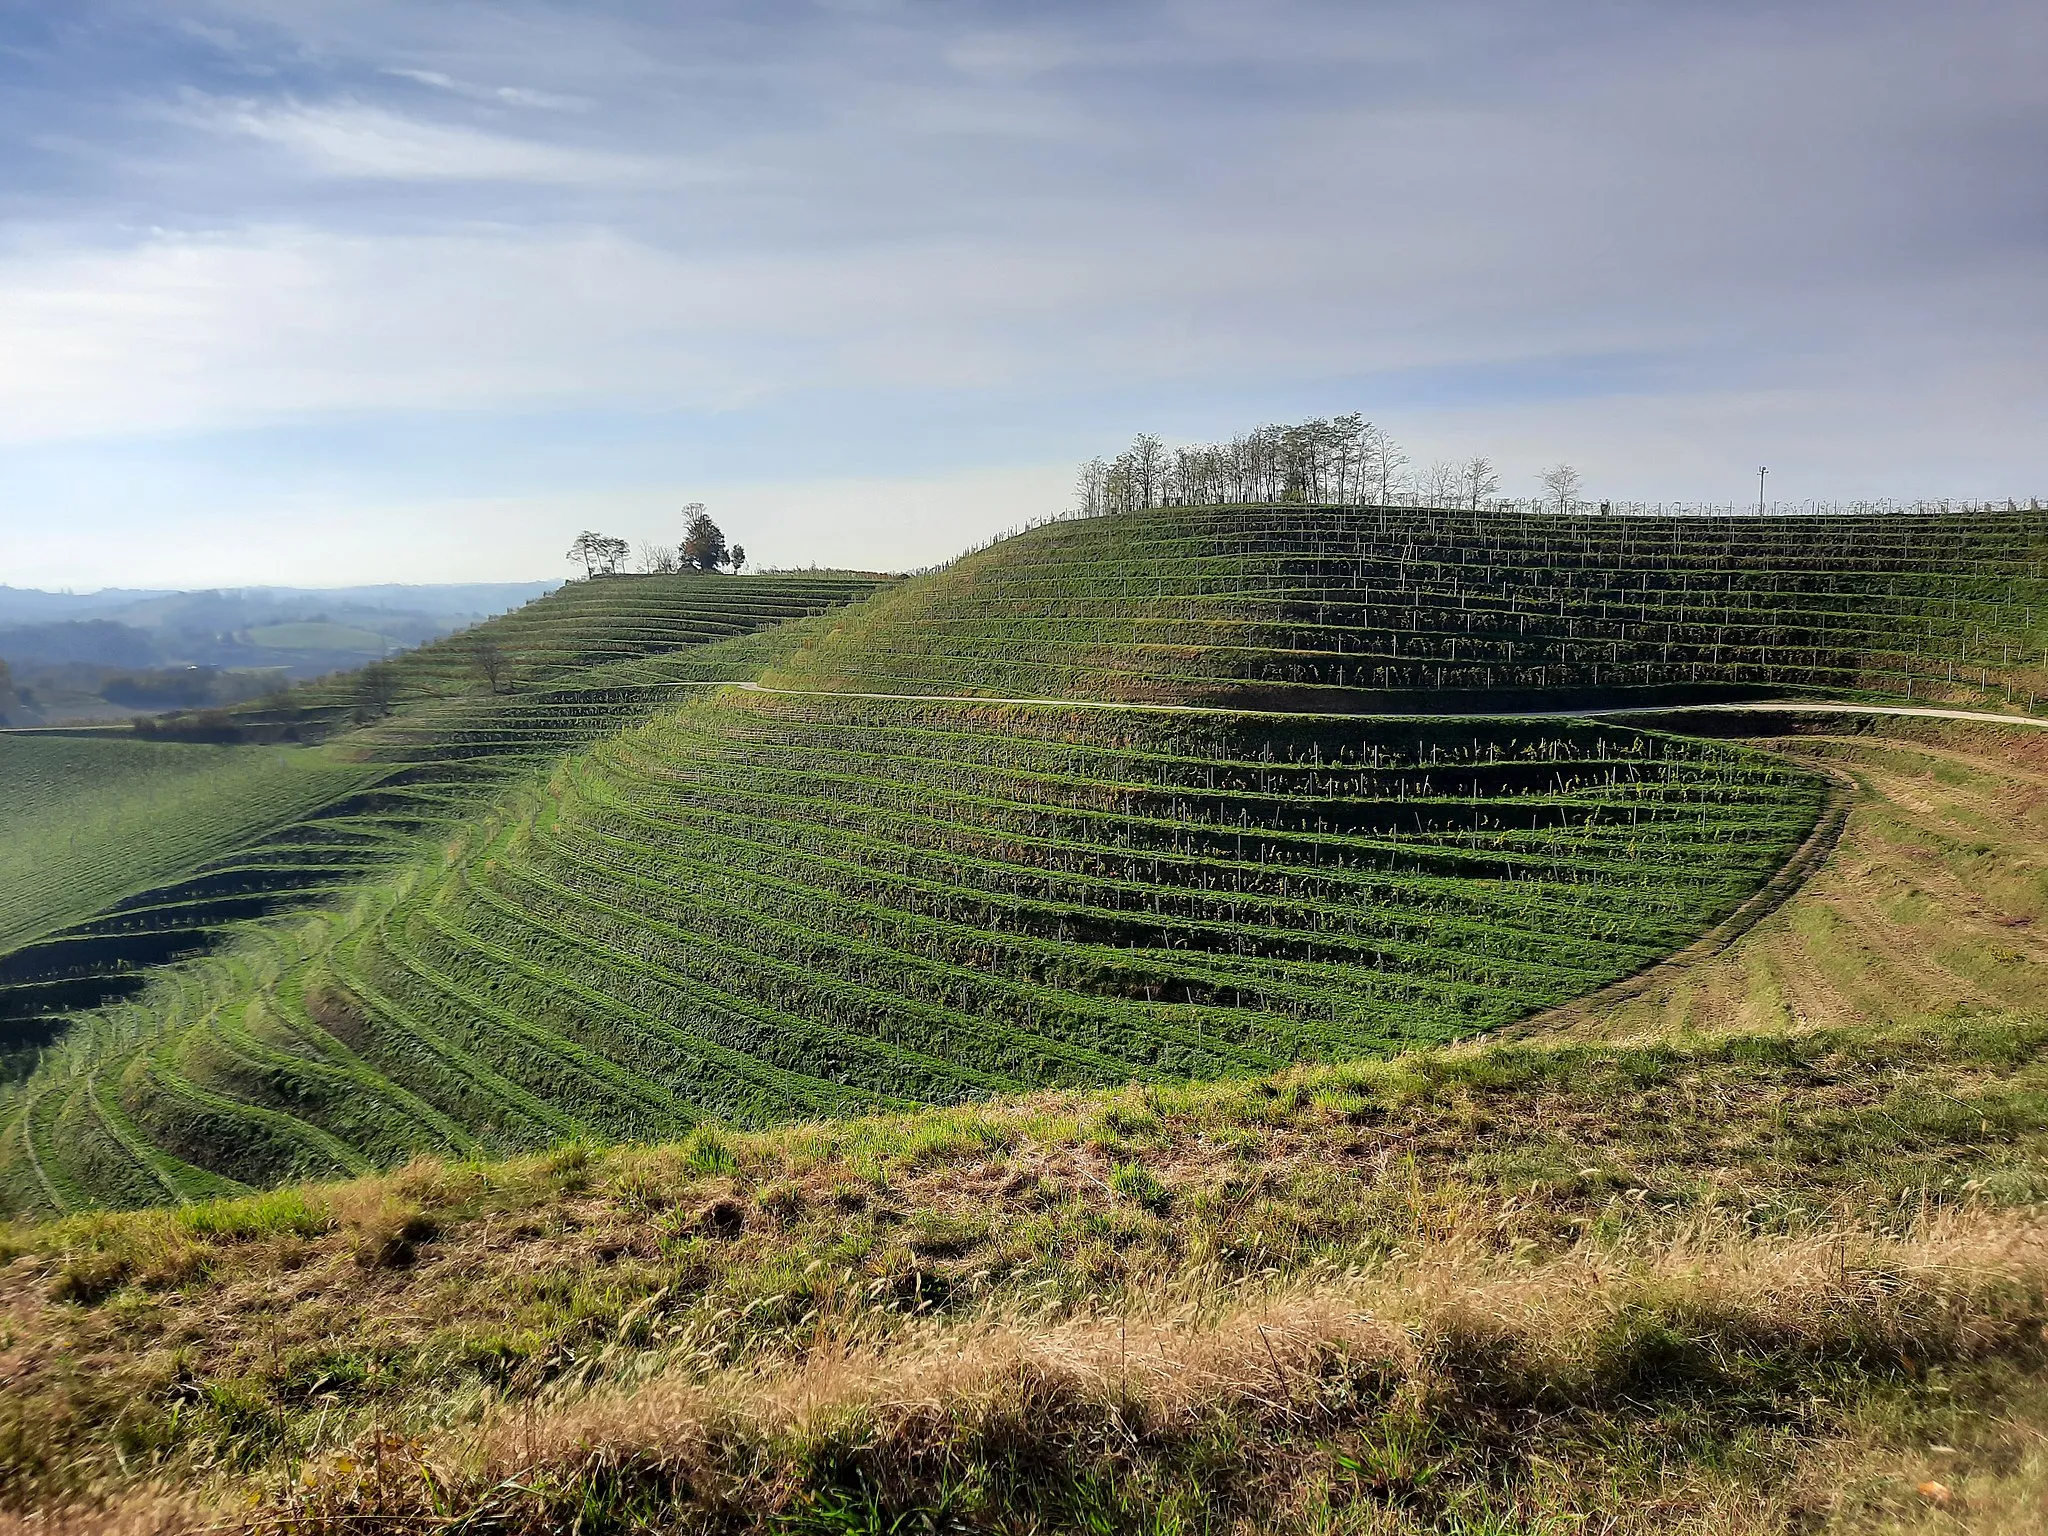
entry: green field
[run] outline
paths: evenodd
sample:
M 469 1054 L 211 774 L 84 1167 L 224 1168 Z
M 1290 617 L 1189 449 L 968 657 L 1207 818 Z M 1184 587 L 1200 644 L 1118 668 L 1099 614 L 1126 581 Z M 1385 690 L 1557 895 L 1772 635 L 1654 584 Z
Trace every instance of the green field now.
M 875 692 L 1262 703 L 1292 709 L 1530 708 L 1729 691 L 1863 693 L 2029 707 L 2048 697 L 2048 512 L 1781 517 L 1597 517 L 1369 508 L 1228 507 L 1155 509 L 1044 525 L 891 591 L 770 682 Z
M 13 963 L 85 951 L 108 1007 L 43 1020 L 66 1041 L 3 1111 L 0 1199 L 23 1208 L 137 1202 L 387 1165 L 415 1150 L 503 1153 L 579 1136 L 611 1141 L 1078 1085 L 1211 1077 L 1400 1051 L 1481 1033 L 1590 994 L 1693 942 L 1769 881 L 1821 818 L 1829 783 L 1808 769 L 1741 745 L 1516 711 L 1756 692 L 2034 704 L 2047 591 L 2039 513 L 1656 520 L 1376 509 L 1164 509 L 1048 524 L 893 588 L 861 576 L 641 577 L 580 581 L 468 634 L 231 713 L 235 735 L 305 739 L 362 793 L 320 815 L 248 815 L 268 830 L 125 913 L 102 909 Z M 163 966 L 189 935 L 234 941 L 209 960 Z M 767 692 L 704 687 L 761 678 Z
M 234 856 L 277 827 L 301 821 L 364 787 L 382 771 L 324 753 L 286 747 L 186 745 L 104 737 L 0 736 L 0 778 L 9 788 L 0 812 L 0 1057 L 34 1044 L 45 1031 L 17 1025 L 11 1033 L 6 1018 L 43 1010 L 36 1005 L 53 992 L 62 1000 L 75 973 L 105 964 L 86 952 L 103 949 L 110 934 L 151 928 L 151 892 L 162 883 L 206 869 L 222 880 L 244 863 Z M 194 928 L 219 920 L 218 905 L 195 914 Z
M 199 720 L 206 732 L 245 737 L 239 747 L 123 739 L 0 736 L 0 761 L 16 791 L 0 831 L 0 1056 L 16 1071 L 81 1008 L 136 991 L 160 965 L 233 936 L 243 923 L 330 897 L 416 849 L 419 838 L 454 823 L 504 783 L 673 701 L 676 678 L 752 675 L 775 645 L 754 633 L 771 629 L 790 645 L 803 632 L 802 615 L 867 594 L 872 581 L 809 577 L 706 580 L 652 578 L 611 584 L 594 603 L 581 583 L 458 638 L 397 659 L 372 711 L 358 707 L 351 682 L 311 684 L 277 699 Z M 469 662 L 481 639 L 509 660 L 494 688 Z M 263 743 L 333 736 L 342 737 L 312 751 Z
M 1678 520 L 1234 506 L 1051 523 L 917 579 L 676 577 L 585 581 L 472 634 L 183 727 L 233 736 L 234 747 L 0 736 L 19 793 L 0 824 L 16 968 L 90 948 L 72 973 L 0 976 L 0 1001 L 99 986 L 100 1005 L 35 1014 L 54 1041 L 0 1102 L 0 1505 L 126 1530 L 880 1531 L 1743 1532 L 2033 1530 L 2048 1484 L 2048 1245 L 2037 1213 L 2048 1184 L 2048 733 L 2039 726 L 2043 532 L 2039 513 Z M 1829 712 L 1812 695 L 2002 711 L 1965 721 Z
M 0 1399 L 0 1506 L 51 1528 L 247 1532 L 641 1531 L 1267 1531 L 1283 1536 L 1578 1532 L 1736 1536 L 2033 1531 L 2048 1491 L 2043 1341 L 2048 1292 L 2048 1021 L 2040 1010 L 2048 814 L 2022 787 L 2048 780 L 2048 733 L 2017 726 L 1812 719 L 1774 748 L 1857 781 L 1838 856 L 1751 931 L 1616 1010 L 1549 1018 L 1541 1034 L 1198 1084 L 1144 1083 L 748 1131 L 704 1127 L 662 1146 L 563 1145 L 521 1160 L 425 1159 L 389 1173 L 165 1209 L 0 1226 L 9 1379 Z M 134 1133 L 107 1094 L 51 1116 L 83 1134 Z M 165 1184 L 203 1197 L 203 1175 L 157 1155 Z M 229 1046 L 251 1055 L 274 1027 L 255 1018 Z

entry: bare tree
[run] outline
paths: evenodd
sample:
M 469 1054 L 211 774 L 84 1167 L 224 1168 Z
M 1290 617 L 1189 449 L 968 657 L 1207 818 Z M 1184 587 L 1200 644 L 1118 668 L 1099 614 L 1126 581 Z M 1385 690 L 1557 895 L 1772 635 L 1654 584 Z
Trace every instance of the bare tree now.
M 472 636 L 469 647 L 469 658 L 472 668 L 486 683 L 490 692 L 494 694 L 504 691 L 503 686 L 510 678 L 510 658 L 493 636 L 481 631 Z
M 684 565 L 701 571 L 714 572 L 729 561 L 729 551 L 723 533 L 710 517 L 700 502 L 685 507 L 686 523 L 680 554 Z
M 1418 489 L 1425 504 L 1431 507 L 1446 507 L 1454 504 L 1459 496 L 1461 479 L 1459 470 L 1449 463 L 1438 461 L 1432 464 L 1419 481 Z
M 1464 464 L 1460 472 L 1461 489 L 1469 509 L 1476 511 L 1486 499 L 1498 493 L 1500 486 L 1499 477 L 1489 460 L 1482 457 L 1473 457 Z
M 1134 506 L 1140 509 L 1159 505 L 1164 485 L 1167 459 L 1163 444 L 1155 435 L 1140 433 L 1122 458 L 1128 461 L 1128 491 Z
M 399 674 L 389 662 L 372 662 L 360 669 L 355 682 L 352 715 L 356 724 L 366 724 L 390 713 L 399 691 Z
M 610 575 L 619 573 L 631 550 L 626 539 L 602 535 L 586 529 L 573 542 L 565 558 L 581 563 L 584 567 L 586 579 L 602 574 Z
M 673 573 L 679 569 L 679 555 L 676 547 L 643 541 L 639 549 L 642 570 L 649 574 L 664 574 Z
M 1402 482 L 1402 471 L 1408 462 L 1407 457 L 1387 434 L 1376 428 L 1370 428 L 1370 439 L 1367 445 L 1367 480 L 1380 505 L 1389 505 Z
M 1076 487 L 1076 500 L 1078 509 L 1083 516 L 1095 516 L 1106 510 L 1107 483 L 1109 470 L 1108 464 L 1098 456 L 1081 465 Z
M 1582 484 L 1581 476 L 1575 468 L 1567 463 L 1561 462 L 1542 472 L 1539 480 L 1549 497 L 1556 501 L 1560 513 L 1568 512 Z

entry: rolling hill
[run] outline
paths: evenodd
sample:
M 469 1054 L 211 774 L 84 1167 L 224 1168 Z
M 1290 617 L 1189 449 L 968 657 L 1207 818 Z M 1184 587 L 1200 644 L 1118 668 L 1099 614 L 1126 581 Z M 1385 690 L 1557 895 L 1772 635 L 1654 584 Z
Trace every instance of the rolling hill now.
M 747 636 L 867 595 L 872 579 L 809 576 L 728 578 L 631 578 L 608 584 L 595 602 L 581 583 L 455 637 L 383 663 L 368 696 L 361 678 L 306 684 L 255 706 L 166 717 L 145 741 L 124 732 L 0 735 L 0 759 L 17 791 L 1 822 L 0 939 L 0 1046 L 18 1064 L 61 1031 L 72 1011 L 136 991 L 160 962 L 210 947 L 245 921 L 330 897 L 417 848 L 420 835 L 454 822 L 510 779 L 671 701 L 671 675 L 747 676 L 759 666 Z M 480 645 L 497 657 L 495 681 L 481 676 L 473 663 Z
M 1789 1532 L 2029 1530 L 2048 1487 L 2048 1258 L 2037 1207 L 2048 1180 L 2048 733 L 2038 721 L 2042 528 L 2029 514 L 1683 523 L 1350 509 L 1163 510 L 1048 525 L 886 590 L 855 580 L 733 614 L 752 581 L 596 581 L 384 667 L 163 731 L 220 730 L 239 745 L 0 737 L 0 752 L 110 754 L 44 770 L 8 825 L 11 846 L 54 848 L 94 805 L 108 890 L 149 804 L 201 806 L 244 867 L 303 846 L 323 873 L 186 961 L 138 967 L 133 992 L 81 1013 L 1 1107 L 0 1509 L 105 1531 L 760 1531 Z M 327 773 L 343 797 L 251 838 L 226 813 Z M 1974 720 L 1833 712 L 1820 696 L 1981 710 Z M 49 894 L 26 927 L 73 918 Z
M 858 577 L 612 578 L 579 583 L 471 632 L 198 724 L 250 741 L 297 739 L 362 778 L 358 792 L 28 947 L 19 967 L 61 957 L 67 983 L 125 999 L 50 1023 L 66 1040 L 10 1102 L 0 1143 L 0 1198 L 21 1209 L 133 1204 L 385 1166 L 415 1151 L 505 1154 L 577 1137 L 608 1141 L 1082 1085 L 1252 1073 L 1462 1039 L 1599 992 L 1728 922 L 1804 844 L 1829 832 L 1840 783 L 1782 755 L 1658 727 L 1568 718 L 1574 708 L 1819 692 L 2026 707 L 2040 686 L 2048 531 L 2039 512 L 1675 519 L 1369 508 L 1160 509 L 1046 524 L 886 591 Z M 233 941 L 203 964 L 135 969 L 185 943 Z
M 766 681 L 845 691 L 1221 703 L 1299 710 L 1535 709 L 1750 694 L 1860 694 L 2026 708 L 2048 697 L 2048 511 L 1737 517 L 1601 516 L 1399 508 L 1161 508 L 1051 523 L 974 554 L 863 609 Z

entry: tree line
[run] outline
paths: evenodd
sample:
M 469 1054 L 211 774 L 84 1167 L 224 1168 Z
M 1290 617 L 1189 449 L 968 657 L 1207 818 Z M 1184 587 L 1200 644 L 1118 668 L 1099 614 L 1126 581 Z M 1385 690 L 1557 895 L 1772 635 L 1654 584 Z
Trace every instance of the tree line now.
M 1114 459 L 1095 458 L 1082 465 L 1076 487 L 1076 511 L 1087 516 L 1157 507 L 1275 504 L 1403 504 L 1478 509 L 1497 500 L 1502 484 L 1494 464 L 1483 457 L 1413 469 L 1405 452 L 1384 430 L 1357 413 L 1290 424 L 1269 424 L 1222 442 L 1169 447 L 1153 434 L 1141 434 Z M 1545 500 L 1567 511 L 1576 505 L 1581 483 L 1577 470 L 1561 463 L 1542 473 Z
M 729 567 L 737 575 L 749 559 L 743 545 L 730 544 L 701 501 L 683 506 L 684 531 L 681 542 L 674 546 L 644 542 L 639 546 L 640 570 L 646 574 L 667 574 L 686 570 L 716 572 Z M 624 574 L 633 552 L 627 540 L 585 529 L 572 543 L 564 558 L 583 567 L 585 578 Z

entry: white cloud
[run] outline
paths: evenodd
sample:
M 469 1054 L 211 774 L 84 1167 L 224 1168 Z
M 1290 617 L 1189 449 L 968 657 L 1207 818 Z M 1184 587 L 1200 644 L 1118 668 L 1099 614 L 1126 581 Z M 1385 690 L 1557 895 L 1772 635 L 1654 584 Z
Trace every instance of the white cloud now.
M 385 67 L 382 74 L 405 79 L 469 99 L 505 105 L 560 111 L 586 109 L 592 104 L 586 99 L 512 86 L 489 87 L 460 80 L 439 71 L 400 67 Z
M 646 160 L 626 155 L 560 147 L 458 125 L 427 122 L 373 106 L 349 103 L 316 106 L 207 100 L 189 107 L 183 116 L 198 125 L 283 148 L 315 175 L 399 181 L 500 181 L 545 184 L 577 184 L 645 178 L 651 169 Z

